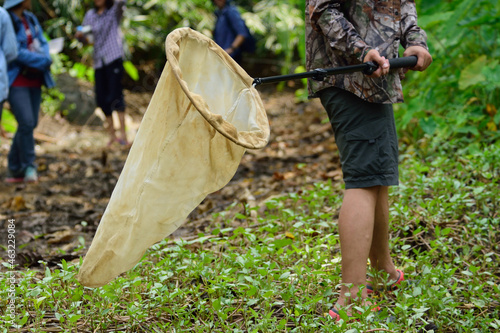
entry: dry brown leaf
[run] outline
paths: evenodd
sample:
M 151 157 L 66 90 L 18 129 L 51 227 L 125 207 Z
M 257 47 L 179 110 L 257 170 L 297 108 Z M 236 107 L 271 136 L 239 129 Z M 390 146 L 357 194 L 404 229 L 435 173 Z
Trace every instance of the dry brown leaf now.
M 65 229 L 67 230 L 58 231 L 54 233 L 45 236 L 50 239 L 46 242 L 49 244 L 54 244 L 65 243 L 71 241 L 75 235 L 74 231 L 70 229 Z
M 10 209 L 17 212 L 18 211 L 24 210 L 27 208 L 25 199 L 21 196 L 19 195 L 12 198 L 10 205 Z

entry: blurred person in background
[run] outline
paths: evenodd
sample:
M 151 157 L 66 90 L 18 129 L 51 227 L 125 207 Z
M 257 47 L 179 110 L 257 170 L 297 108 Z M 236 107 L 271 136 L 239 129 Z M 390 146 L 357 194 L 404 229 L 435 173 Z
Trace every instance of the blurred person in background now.
M 3 105 L 8 96 L 9 88 L 9 83 L 7 71 L 7 64 L 14 60 L 18 55 L 16 37 L 9 13 L 2 7 L 0 7 L 0 122 L 3 109 Z M 6 136 L 2 126 L 0 124 L 0 134 L 3 138 Z
M 52 61 L 49 51 L 49 47 L 40 24 L 35 15 L 29 11 L 31 7 L 31 0 L 6 0 L 3 7 L 8 10 L 12 20 L 16 36 L 18 52 L 17 58 L 8 65 L 8 74 L 10 87 L 8 100 L 18 125 L 8 156 L 8 173 L 6 179 L 7 183 L 30 182 L 38 182 L 37 167 L 35 163 L 35 151 L 34 130 L 37 125 L 41 101 L 42 85 L 53 88 L 54 82 L 50 72 Z
M 96 103 L 102 110 L 106 116 L 107 128 L 109 136 L 108 146 L 111 146 L 115 142 L 125 146 L 129 144 L 126 137 L 125 118 L 125 103 L 123 93 L 122 80 L 124 72 L 123 61 L 124 56 L 123 43 L 123 39 L 120 27 L 120 23 L 125 9 L 126 0 L 94 0 L 94 8 L 90 9 L 85 15 L 82 26 L 91 32 L 87 33 L 81 30 L 76 32 L 75 37 L 84 43 L 93 42 L 94 52 L 93 56 L 95 73 L 95 85 Z M 120 124 L 120 137 L 116 136 L 112 115 L 113 110 L 117 112 Z M 88 40 L 91 33 L 93 40 Z
M 216 21 L 213 36 L 214 41 L 230 55 L 236 62 L 241 63 L 242 57 L 242 52 L 241 47 L 247 38 L 251 38 L 245 24 L 236 7 L 232 5 L 231 0 L 212 0 L 218 9 L 215 11 Z

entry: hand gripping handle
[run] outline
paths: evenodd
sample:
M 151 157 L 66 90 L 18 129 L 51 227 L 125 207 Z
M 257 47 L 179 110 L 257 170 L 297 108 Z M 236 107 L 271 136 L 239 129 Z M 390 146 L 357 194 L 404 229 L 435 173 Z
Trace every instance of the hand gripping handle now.
M 406 57 L 389 59 L 390 69 L 407 68 L 411 68 L 415 66 L 416 66 L 418 60 L 417 56 L 408 56 L 410 57 Z M 372 73 L 378 69 L 378 64 L 371 62 L 366 62 L 367 67 L 363 70 L 363 73 L 367 75 L 371 75 Z

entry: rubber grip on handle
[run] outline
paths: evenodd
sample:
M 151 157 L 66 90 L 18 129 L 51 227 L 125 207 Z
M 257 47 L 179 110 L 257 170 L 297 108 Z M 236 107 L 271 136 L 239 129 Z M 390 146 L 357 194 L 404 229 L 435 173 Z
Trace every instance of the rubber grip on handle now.
M 389 59 L 390 67 L 391 69 L 400 68 L 411 68 L 415 66 L 416 66 L 418 60 L 417 56 L 408 56 L 410 57 L 406 57 Z

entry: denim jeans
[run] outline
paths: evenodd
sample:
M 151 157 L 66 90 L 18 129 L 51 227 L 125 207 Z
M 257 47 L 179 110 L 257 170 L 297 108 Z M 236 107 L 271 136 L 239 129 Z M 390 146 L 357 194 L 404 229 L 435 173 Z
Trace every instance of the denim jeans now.
M 8 168 L 14 173 L 23 173 L 28 166 L 35 166 L 35 145 L 33 133 L 38 123 L 38 118 L 41 101 L 41 88 L 21 87 L 10 87 L 9 97 L 8 99 L 12 112 L 16 119 L 18 127 L 12 142 L 11 148 L 8 157 Z

